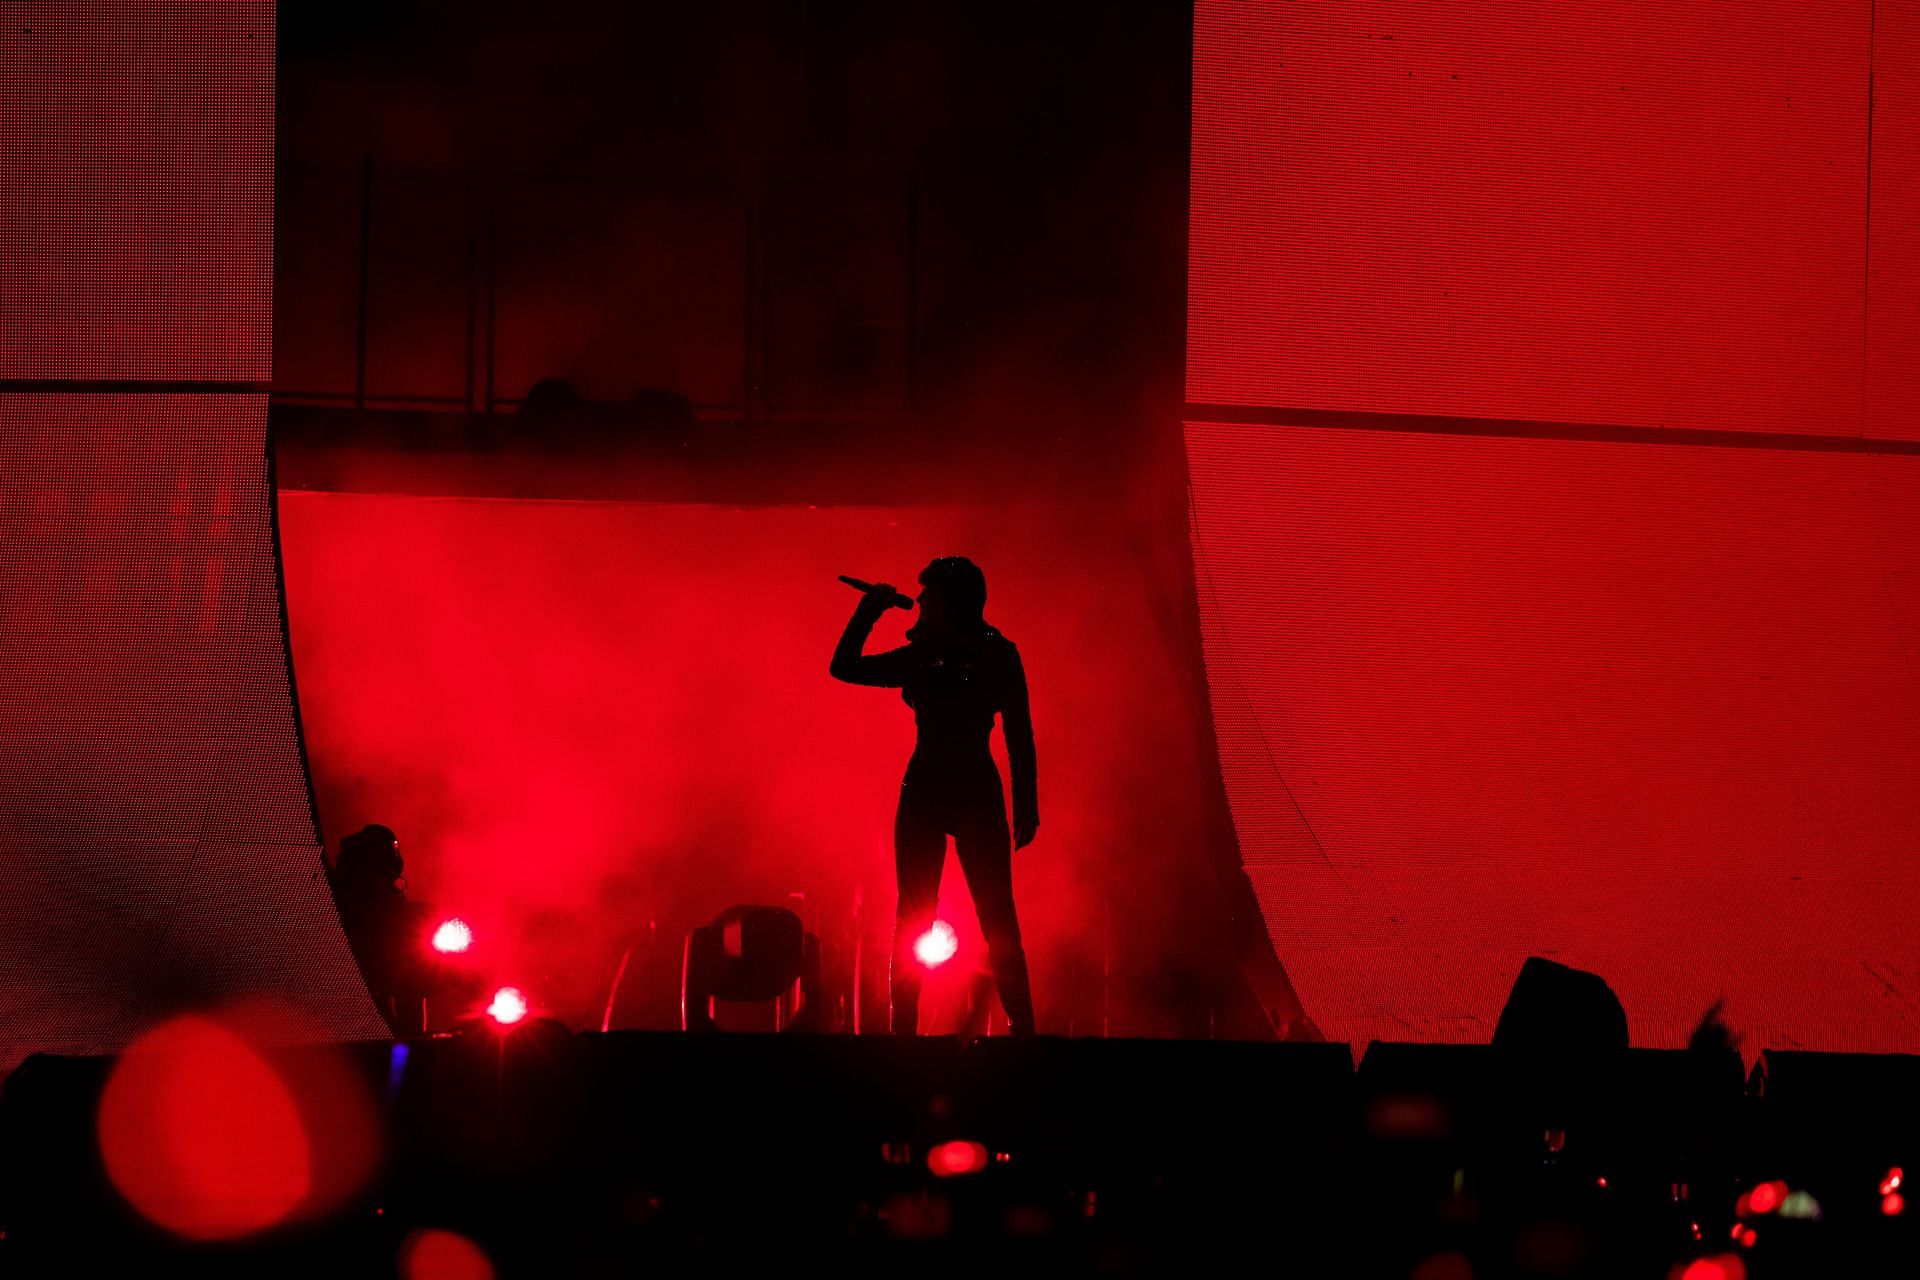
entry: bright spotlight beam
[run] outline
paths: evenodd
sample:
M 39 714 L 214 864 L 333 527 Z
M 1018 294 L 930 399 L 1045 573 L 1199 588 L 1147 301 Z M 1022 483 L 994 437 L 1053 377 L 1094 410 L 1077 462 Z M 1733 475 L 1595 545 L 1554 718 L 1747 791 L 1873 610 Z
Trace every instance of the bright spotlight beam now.
M 523 1020 L 529 1012 L 529 1006 L 524 994 L 518 987 L 504 986 L 497 990 L 486 1010 L 487 1014 L 503 1027 L 509 1027 Z
M 468 951 L 473 941 L 472 929 L 457 916 L 442 922 L 435 930 L 431 939 L 431 946 L 436 952 L 446 955 L 462 954 Z
M 958 949 L 958 939 L 952 927 L 944 921 L 937 921 L 914 942 L 914 955 L 922 965 L 930 969 L 936 968 L 953 958 Z

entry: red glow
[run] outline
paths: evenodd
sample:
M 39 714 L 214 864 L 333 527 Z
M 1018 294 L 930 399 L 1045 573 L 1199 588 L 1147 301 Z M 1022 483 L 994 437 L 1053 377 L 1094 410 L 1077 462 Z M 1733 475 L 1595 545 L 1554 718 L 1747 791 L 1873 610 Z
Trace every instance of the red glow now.
M 501 978 L 541 973 L 541 1010 L 574 1025 L 600 1025 L 611 963 L 631 941 L 634 922 L 657 913 L 663 933 L 681 934 L 728 902 L 759 902 L 772 886 L 804 889 L 815 903 L 849 903 L 862 885 L 873 902 L 892 884 L 891 826 L 914 724 L 897 695 L 833 682 L 825 664 L 854 598 L 833 576 L 849 570 L 909 583 L 931 555 L 963 547 L 988 573 L 990 619 L 1018 643 L 1032 684 L 1045 823 L 1032 858 L 1017 863 L 1018 898 L 1037 990 L 1064 990 L 1048 971 L 1065 954 L 1099 954 L 1102 915 L 1096 885 L 1126 882 L 1157 905 L 1127 925 L 1140 974 L 1191 951 L 1195 878 L 1166 848 L 1204 846 L 1200 750 L 1206 714 L 1165 629 L 1115 625 L 1114 619 L 1153 617 L 1177 565 L 1147 564 L 1110 528 L 1119 507 L 731 508 L 672 504 L 520 502 L 283 492 L 280 502 L 292 644 L 323 826 L 347 831 L 376 813 L 408 842 L 409 894 L 460 908 Z M 1191 1029 L 1192 1010 L 1142 998 L 1115 981 L 1114 1027 Z M 973 904 L 955 867 L 940 902 L 971 953 Z M 897 645 L 910 616 L 896 611 L 875 630 L 874 647 Z
M 99 1126 L 103 1160 L 112 1183 L 141 1214 L 174 1233 L 194 1239 L 230 1239 L 259 1231 L 285 1220 L 310 1189 L 308 1135 L 292 1095 L 272 1065 L 241 1035 L 209 1019 L 185 1016 L 164 1025 L 137 1041 L 119 1061 L 102 1097 Z
M 250 1029 L 257 1026 L 289 1027 L 284 1010 L 249 1005 L 234 1007 L 216 1018 L 178 1017 L 142 1037 L 119 1061 L 101 1099 L 99 1129 L 103 1161 L 114 1185 L 144 1216 L 172 1232 L 193 1239 L 229 1239 L 257 1232 L 293 1217 L 322 1214 L 361 1186 L 375 1162 L 378 1138 L 369 1101 L 351 1069 L 323 1045 L 281 1051 L 261 1049 Z M 268 1012 L 279 1022 L 262 1023 Z
M 1745 1280 L 1746 1270 L 1744 1262 L 1735 1254 L 1730 1253 L 1696 1259 L 1682 1268 L 1676 1266 L 1674 1272 L 1680 1280 Z
M 402 1244 L 399 1257 L 400 1280 L 492 1280 L 495 1272 L 488 1255 L 464 1236 L 444 1230 L 427 1229 L 412 1232 Z
M 471 929 L 463 920 L 456 917 L 442 922 L 434 931 L 431 941 L 433 949 L 442 954 L 452 955 L 466 953 L 472 945 L 473 937 Z
M 1769 1213 L 1776 1209 L 1786 1195 L 1788 1188 L 1783 1181 L 1771 1181 L 1756 1185 L 1748 1194 L 1746 1198 L 1753 1212 L 1761 1214 Z
M 1904 1212 L 1905 1203 L 1903 1195 L 1897 1192 L 1883 1196 L 1881 1204 L 1881 1211 L 1885 1217 L 1901 1216 Z
M 1890 1194 L 1900 1189 L 1903 1181 L 1903 1173 L 1901 1167 L 1893 1167 L 1888 1172 L 1879 1185 L 1879 1190 L 1882 1195 Z
M 954 1140 L 937 1145 L 929 1151 L 927 1161 L 930 1171 L 937 1176 L 944 1177 L 974 1174 L 985 1168 L 988 1162 L 988 1152 L 982 1144 L 970 1141 Z
M 523 992 L 518 987 L 504 986 L 496 991 L 486 1010 L 487 1014 L 502 1026 L 511 1026 L 523 1020 L 529 1012 L 529 1006 Z
M 939 967 L 952 958 L 958 951 L 958 940 L 953 927 L 944 921 L 937 921 L 915 941 L 913 949 L 915 956 L 921 964 L 930 969 Z

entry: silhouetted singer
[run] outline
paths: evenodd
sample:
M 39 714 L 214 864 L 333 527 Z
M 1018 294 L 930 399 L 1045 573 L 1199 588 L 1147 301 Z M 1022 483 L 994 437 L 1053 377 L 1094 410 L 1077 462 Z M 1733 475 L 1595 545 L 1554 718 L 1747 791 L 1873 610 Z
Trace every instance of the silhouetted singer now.
M 1013 898 L 1010 854 L 1033 840 L 1038 824 L 1035 756 L 1026 680 L 1016 646 L 982 618 L 987 589 L 981 570 L 963 556 L 935 558 L 920 575 L 920 621 L 907 632 L 909 644 L 876 655 L 862 653 L 869 633 L 886 608 L 911 604 L 887 583 L 867 586 L 835 649 L 830 668 L 833 677 L 848 683 L 898 689 L 914 712 L 918 740 L 905 772 L 894 824 L 898 897 L 891 963 L 892 1030 L 899 1035 L 916 1035 L 921 973 L 911 953 L 913 943 L 934 921 L 948 838 L 951 834 L 988 945 L 990 965 L 1012 1035 L 1032 1035 L 1035 1024 L 1028 970 Z M 1012 779 L 1013 826 L 1010 840 L 1002 781 L 989 746 L 995 714 L 1000 715 Z

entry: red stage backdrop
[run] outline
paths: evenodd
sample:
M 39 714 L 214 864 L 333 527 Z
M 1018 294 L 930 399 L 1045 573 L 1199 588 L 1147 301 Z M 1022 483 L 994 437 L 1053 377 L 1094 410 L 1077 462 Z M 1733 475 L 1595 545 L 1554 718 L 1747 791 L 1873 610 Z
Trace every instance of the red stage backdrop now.
M 272 533 L 265 396 L 247 384 L 270 375 L 273 4 L 119 3 L 10 5 L 0 37 L 0 571 L 0 1072 L 31 1051 L 114 1051 L 166 1014 L 266 994 L 281 1000 L 281 1035 L 344 1037 L 383 1033 L 342 937 L 323 877 L 289 685 Z M 75 380 L 140 380 L 108 388 Z
M 1014 856 L 1017 893 L 1047 1030 L 1098 1033 L 1104 1004 L 1114 1033 L 1166 1027 L 1141 974 L 1173 971 L 1216 941 L 1181 933 L 1181 898 L 1204 897 L 1214 872 L 1202 853 L 1195 707 L 1147 560 L 1107 514 L 1048 507 L 751 507 L 286 493 L 280 498 L 291 632 L 314 771 L 329 841 L 376 820 L 399 832 L 412 896 L 470 920 L 483 943 L 475 962 L 487 977 L 523 985 L 541 1007 L 576 1025 L 598 1026 L 622 951 L 638 946 L 627 980 L 654 991 L 628 1007 L 673 1016 L 683 934 L 730 904 L 807 897 L 801 912 L 846 962 L 858 892 L 867 946 L 885 946 L 893 913 L 892 818 L 914 728 L 898 692 L 839 684 L 827 675 L 830 653 L 856 599 L 839 572 L 909 584 L 931 556 L 963 551 L 983 566 L 990 588 L 987 616 L 1019 644 L 1032 687 L 1042 820 L 1038 841 Z M 968 948 L 960 964 L 981 959 L 971 906 L 951 855 L 942 904 Z M 892 612 L 874 632 L 872 647 L 899 645 L 908 614 Z M 1103 1001 L 1110 904 L 1124 931 L 1112 936 L 1115 991 Z M 868 952 L 868 981 L 881 983 L 885 956 Z
M 383 1034 L 348 952 L 325 883 L 296 731 L 281 621 L 264 442 L 266 403 L 260 394 L 0 394 L 0 712 L 0 1008 L 0 1070 L 32 1051 L 101 1052 L 117 1049 L 161 1017 L 246 996 L 273 995 L 305 1013 L 288 1032 L 343 1038 Z
M 274 0 L 61 0 L 8 6 L 0 47 L 0 377 L 267 381 L 272 357 Z
M 1916 437 L 1915 23 L 1867 4 L 1229 4 L 1205 0 L 1197 10 L 1188 385 L 1194 545 L 1215 721 L 1238 835 L 1277 948 L 1315 1019 L 1335 1039 L 1484 1040 L 1525 955 L 1540 953 L 1605 974 L 1623 997 L 1637 1043 L 1674 1046 L 1717 999 L 1749 1046 L 1911 1051 L 1920 1037 L 1920 943 L 1910 927 L 1920 835 L 1920 457 L 1858 439 Z M 1884 88 L 1869 150 L 1869 75 Z

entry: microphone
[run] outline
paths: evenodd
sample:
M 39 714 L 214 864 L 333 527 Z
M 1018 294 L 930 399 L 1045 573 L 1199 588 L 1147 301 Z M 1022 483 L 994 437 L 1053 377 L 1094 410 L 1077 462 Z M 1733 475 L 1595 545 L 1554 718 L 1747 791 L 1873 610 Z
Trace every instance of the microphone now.
M 880 590 L 876 585 L 847 575 L 838 575 L 838 580 L 868 595 L 874 595 Z M 891 595 L 885 600 L 888 607 L 911 611 L 914 607 L 914 601 L 898 591 L 890 589 Z

